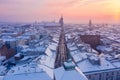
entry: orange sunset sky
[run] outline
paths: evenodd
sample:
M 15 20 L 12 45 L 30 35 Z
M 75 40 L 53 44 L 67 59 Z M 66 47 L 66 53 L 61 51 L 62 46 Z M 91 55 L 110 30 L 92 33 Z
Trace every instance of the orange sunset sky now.
M 69 23 L 87 23 L 89 19 L 91 19 L 95 22 L 98 23 L 120 23 L 120 0 L 0 0 L 0 22 L 26 22 L 43 21 L 57 21 L 61 15 L 63 15 L 65 19 L 65 22 Z

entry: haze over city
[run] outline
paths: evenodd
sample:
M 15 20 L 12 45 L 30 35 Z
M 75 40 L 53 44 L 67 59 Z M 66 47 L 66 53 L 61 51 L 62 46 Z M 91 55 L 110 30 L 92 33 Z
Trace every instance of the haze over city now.
M 119 23 L 120 21 L 120 4 L 119 6 L 120 0 L 0 0 L 0 22 L 26 22 L 43 21 L 52 21 L 57 20 L 62 14 L 65 18 L 65 21 L 68 23 L 87 23 L 89 19 L 92 19 L 94 22 L 99 23 Z
M 120 0 L 0 0 L 0 80 L 120 80 Z

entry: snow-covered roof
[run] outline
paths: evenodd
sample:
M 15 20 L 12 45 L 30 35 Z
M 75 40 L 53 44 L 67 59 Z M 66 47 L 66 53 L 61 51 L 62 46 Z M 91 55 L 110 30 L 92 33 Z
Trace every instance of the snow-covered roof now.
M 97 71 L 109 69 L 114 68 L 116 67 L 113 65 L 108 61 L 103 58 L 102 57 L 100 64 L 101 65 L 95 65 L 91 64 L 89 60 L 88 59 L 78 63 L 77 65 L 78 65 L 82 72 L 86 72 Z
M 55 79 L 58 80 L 87 80 L 84 76 L 74 69 L 75 70 L 71 70 L 67 71 L 63 68 L 65 67 L 62 67 L 58 68 L 54 70 L 55 74 Z
M 1 65 L 0 68 L 0 75 L 4 75 L 6 72 L 7 68 L 6 67 Z
M 20 57 L 22 53 L 18 53 L 14 56 L 16 57 Z
M 27 52 L 31 51 L 32 53 L 32 51 L 37 52 L 37 51 L 40 52 L 45 52 L 46 48 L 45 46 L 38 46 L 40 47 L 30 48 L 26 48 L 21 51 L 23 52 Z M 29 54 L 30 53 L 28 53 L 28 54 Z
M 54 68 L 55 57 L 54 59 L 54 57 L 50 57 L 45 55 L 41 55 L 41 59 L 38 61 L 42 64 L 41 65 L 49 66 L 47 67 Z
M 4 80 L 53 80 L 44 72 L 39 72 L 37 73 L 28 73 L 20 74 L 12 75 L 8 75 L 4 77 Z
M 56 51 L 57 49 L 58 44 L 56 43 L 50 43 L 48 47 L 50 49 L 53 51 Z
M 72 56 L 74 60 L 82 71 L 83 72 L 89 72 L 93 71 L 91 72 L 105 70 L 109 69 L 113 69 L 119 67 L 120 67 L 120 63 L 119 62 L 115 62 L 111 63 L 110 61 L 107 61 L 105 57 L 102 57 L 98 56 L 95 54 L 85 51 L 81 51 L 78 49 L 78 50 L 74 48 L 74 47 L 78 48 L 76 46 L 69 46 L 71 50 L 70 53 Z M 100 58 L 100 65 L 94 65 L 89 61 L 88 56 L 92 56 L 90 57 L 89 57 L 92 61 L 94 59 L 95 60 L 99 60 Z
M 39 65 L 38 66 L 42 68 L 40 69 L 43 69 L 52 80 L 54 79 L 54 73 L 53 68 L 48 67 L 50 66 L 44 65 Z
M 114 50 L 110 47 L 102 46 L 98 46 L 97 49 L 103 51 L 112 51 Z
M 59 42 L 59 38 L 55 37 L 52 39 L 52 40 L 57 43 Z
M 9 41 L 17 41 L 17 39 L 15 38 L 3 38 L 3 40 L 4 42 Z
M 0 80 L 3 80 L 4 76 L 0 76 Z
M 2 61 L 6 59 L 6 56 L 0 56 L 0 61 Z
M 72 51 L 79 49 L 75 46 L 69 46 L 69 50 Z
M 25 36 L 21 35 L 23 36 L 19 36 L 16 38 L 21 39 L 30 39 L 30 36 Z
M 53 53 L 51 49 L 48 48 L 50 47 L 48 47 L 45 52 L 48 56 L 53 56 Z
M 41 80 L 39 79 L 44 80 L 52 80 L 50 76 L 49 78 L 49 76 L 41 67 L 40 68 L 36 62 L 36 66 L 35 63 L 33 64 L 34 63 L 30 64 L 26 64 L 18 66 L 13 67 L 7 74 L 4 78 L 4 80 Z M 33 66 L 34 64 L 34 68 Z
M 53 27 L 55 26 L 56 27 L 60 26 L 60 24 L 55 22 L 44 22 L 44 26 L 46 27 L 50 27 L 48 26 Z

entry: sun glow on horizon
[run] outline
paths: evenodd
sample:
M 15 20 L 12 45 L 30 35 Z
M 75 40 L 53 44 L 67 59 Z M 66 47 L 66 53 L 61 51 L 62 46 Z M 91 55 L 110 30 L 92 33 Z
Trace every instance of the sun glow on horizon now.
M 1 0 L 0 3 L 0 12 L 1 10 L 0 17 L 0 21 L 10 21 L 27 22 L 39 21 L 50 20 L 57 20 L 60 15 L 63 14 L 66 20 L 66 22 L 71 22 L 75 23 L 84 22 L 88 22 L 89 19 L 91 19 L 96 22 L 101 23 L 103 22 L 116 23 L 120 22 L 120 0 L 63 0 L 65 1 L 57 0 Z
M 113 16 L 114 19 L 116 20 L 120 20 L 120 0 L 112 0 L 110 5 L 109 6 L 111 9 Z

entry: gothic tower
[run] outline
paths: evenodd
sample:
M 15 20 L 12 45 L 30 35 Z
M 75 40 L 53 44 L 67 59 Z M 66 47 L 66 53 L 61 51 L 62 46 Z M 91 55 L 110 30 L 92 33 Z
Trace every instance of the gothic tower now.
M 61 27 L 63 27 L 64 24 L 63 17 L 62 15 L 59 21 Z
M 89 20 L 89 30 L 92 30 L 93 25 L 92 27 L 92 22 L 93 21 Z

